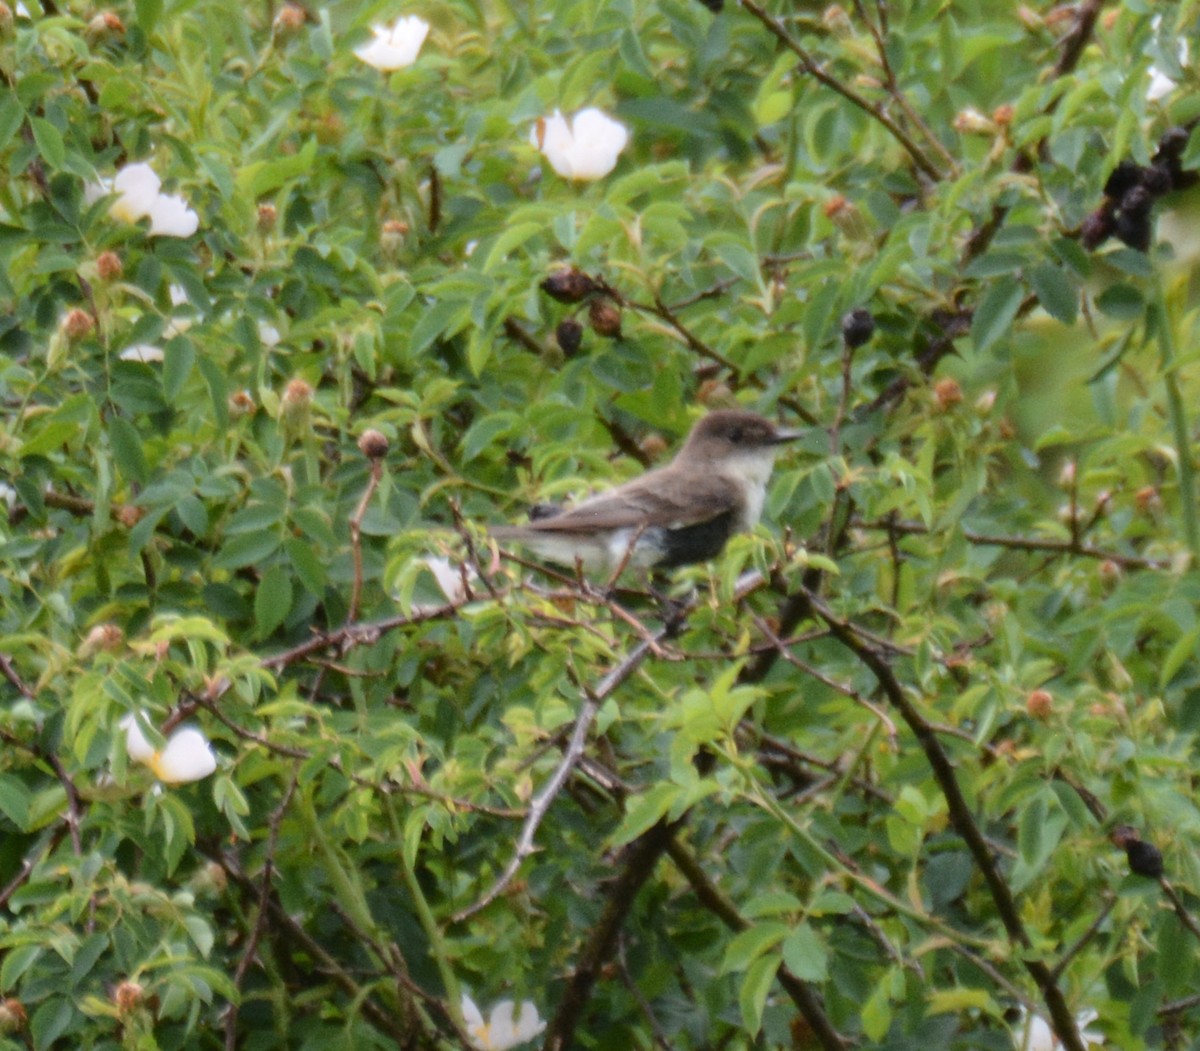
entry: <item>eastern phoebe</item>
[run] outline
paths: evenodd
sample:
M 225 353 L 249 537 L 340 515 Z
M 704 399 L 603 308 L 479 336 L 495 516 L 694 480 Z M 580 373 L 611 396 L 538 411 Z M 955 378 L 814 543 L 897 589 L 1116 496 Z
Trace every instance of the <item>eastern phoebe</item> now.
M 717 556 L 734 533 L 751 530 L 760 518 L 767 484 L 779 446 L 800 436 L 801 432 L 782 429 L 756 413 L 736 409 L 712 412 L 697 423 L 673 462 L 561 511 L 545 512 L 524 525 L 491 528 L 491 534 L 496 540 L 518 542 L 548 561 L 611 574 L 620 568 L 669 568 L 707 560 Z

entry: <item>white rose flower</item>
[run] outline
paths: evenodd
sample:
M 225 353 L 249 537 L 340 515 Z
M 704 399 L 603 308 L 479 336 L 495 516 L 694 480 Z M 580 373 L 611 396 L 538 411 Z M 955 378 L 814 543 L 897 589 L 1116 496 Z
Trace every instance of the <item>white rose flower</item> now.
M 129 347 L 122 351 L 118 356 L 120 360 L 137 362 L 146 364 L 163 362 L 164 358 L 164 352 L 161 348 L 147 344 L 137 344 Z
M 537 121 L 530 134 L 530 141 L 547 159 L 557 174 L 565 178 L 582 181 L 598 180 L 613 170 L 619 155 L 628 143 L 628 131 L 623 125 L 594 107 L 579 111 L 570 122 L 557 110 L 550 116 Z
M 160 193 L 161 181 L 148 163 L 140 162 L 124 166 L 112 180 L 103 179 L 85 188 L 85 201 L 89 204 L 108 194 L 116 194 L 117 198 L 110 207 L 110 214 L 120 220 L 134 224 L 143 218 L 150 218 L 150 235 L 189 237 L 198 229 L 198 216 L 181 196 Z
M 200 780 L 214 772 L 217 764 L 215 755 L 209 742 L 200 731 L 192 727 L 181 727 L 172 734 L 161 751 L 156 750 L 140 728 L 138 717 L 131 713 L 124 716 L 117 725 L 126 733 L 126 753 L 132 760 L 148 765 L 158 779 L 167 784 L 180 784 Z
M 372 26 L 373 40 L 354 50 L 354 54 L 362 61 L 381 71 L 389 72 L 412 65 L 416 60 L 430 28 L 429 24 L 417 16 L 398 17 L 392 26 Z
M 477 1005 L 464 993 L 462 1000 L 462 1011 L 469 1035 L 475 1047 L 483 1051 L 505 1051 L 531 1040 L 545 1030 L 547 1023 L 540 1018 L 536 1007 L 531 1001 L 521 1003 L 519 1015 L 514 1018 L 516 1006 L 512 1000 L 504 1000 L 494 1006 L 486 1023 Z

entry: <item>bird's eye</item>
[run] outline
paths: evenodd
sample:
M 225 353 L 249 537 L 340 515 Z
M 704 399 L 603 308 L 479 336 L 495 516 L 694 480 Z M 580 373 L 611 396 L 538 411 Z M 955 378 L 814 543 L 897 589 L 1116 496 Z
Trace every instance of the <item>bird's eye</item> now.
M 736 444 L 740 443 L 743 439 L 743 431 L 741 427 L 733 427 L 728 434 L 728 438 L 731 443 Z

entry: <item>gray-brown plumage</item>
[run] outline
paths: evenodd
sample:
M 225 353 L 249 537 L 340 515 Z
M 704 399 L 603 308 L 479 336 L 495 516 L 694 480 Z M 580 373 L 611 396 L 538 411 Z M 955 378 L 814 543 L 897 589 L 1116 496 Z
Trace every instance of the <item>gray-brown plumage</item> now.
M 624 565 L 636 568 L 667 568 L 715 558 L 732 534 L 752 529 L 761 515 L 767 485 L 779 445 L 798 437 L 800 433 L 782 429 L 756 413 L 739 410 L 719 410 L 697 422 L 673 462 L 550 516 L 536 518 L 525 525 L 496 527 L 490 531 L 497 541 L 519 543 L 548 561 L 610 573 Z

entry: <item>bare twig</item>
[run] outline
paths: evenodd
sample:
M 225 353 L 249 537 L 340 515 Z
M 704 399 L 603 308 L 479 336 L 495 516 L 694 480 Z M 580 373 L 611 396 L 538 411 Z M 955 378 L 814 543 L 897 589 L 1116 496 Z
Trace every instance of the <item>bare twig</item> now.
M 363 566 L 361 544 L 361 524 L 371 499 L 381 480 L 384 464 L 383 458 L 372 458 L 370 475 L 361 499 L 356 509 L 349 519 L 349 527 L 354 570 L 352 589 L 345 624 L 350 625 L 356 620 L 360 603 L 363 584 Z

